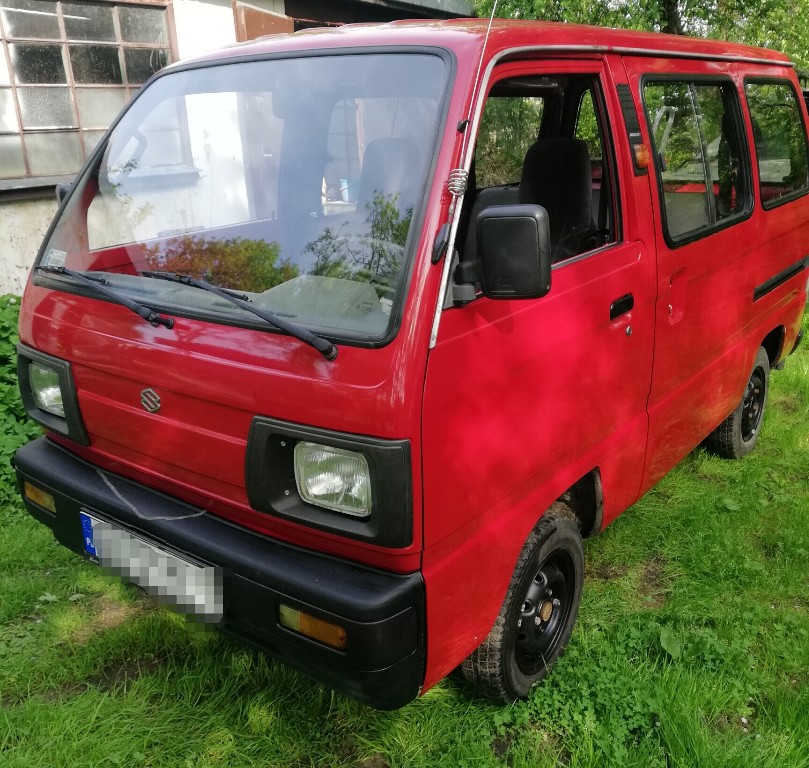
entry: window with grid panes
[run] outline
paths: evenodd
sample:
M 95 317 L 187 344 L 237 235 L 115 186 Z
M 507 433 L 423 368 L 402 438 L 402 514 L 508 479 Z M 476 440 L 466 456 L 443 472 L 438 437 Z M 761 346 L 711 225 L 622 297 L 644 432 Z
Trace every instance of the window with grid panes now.
M 0 187 L 12 187 L 29 179 L 75 174 L 124 104 L 153 73 L 172 60 L 166 9 L 162 6 L 63 2 L 48 0 L 0 0 Z

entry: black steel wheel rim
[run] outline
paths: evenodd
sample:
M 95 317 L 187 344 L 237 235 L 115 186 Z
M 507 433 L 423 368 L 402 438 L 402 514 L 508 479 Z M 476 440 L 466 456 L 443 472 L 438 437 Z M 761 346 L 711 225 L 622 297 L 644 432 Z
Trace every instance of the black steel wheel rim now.
M 520 671 L 527 676 L 535 675 L 554 662 L 562 643 L 562 639 L 573 607 L 575 584 L 575 570 L 570 556 L 562 551 L 553 553 L 539 566 L 526 591 L 518 618 L 515 649 L 515 660 Z
M 757 367 L 751 376 L 746 389 L 742 404 L 742 417 L 741 434 L 743 442 L 749 442 L 756 434 L 760 426 L 763 413 L 766 393 L 766 381 L 764 372 L 761 367 Z

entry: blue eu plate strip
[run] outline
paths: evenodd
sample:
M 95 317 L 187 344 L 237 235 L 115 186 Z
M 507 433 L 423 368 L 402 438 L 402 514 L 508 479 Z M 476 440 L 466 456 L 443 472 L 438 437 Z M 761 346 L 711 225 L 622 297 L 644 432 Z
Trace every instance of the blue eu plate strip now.
M 87 553 L 93 556 L 97 556 L 93 537 L 92 520 L 89 515 L 85 514 L 84 512 L 80 512 L 80 516 L 84 543 L 84 548 Z

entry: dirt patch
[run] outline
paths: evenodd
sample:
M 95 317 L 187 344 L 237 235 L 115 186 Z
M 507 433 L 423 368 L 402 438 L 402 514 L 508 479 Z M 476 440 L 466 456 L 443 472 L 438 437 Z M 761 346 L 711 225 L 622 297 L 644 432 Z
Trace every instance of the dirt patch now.
M 160 669 L 164 660 L 155 658 L 156 659 L 117 660 L 106 664 L 101 673 L 88 679 L 88 685 L 104 692 L 125 693 L 134 681 L 145 675 L 154 673 Z
M 19 703 L 21 700 L 15 697 L 8 695 L 0 696 L 0 708 L 9 708 Z
M 349 740 L 345 740 L 337 743 L 333 748 L 334 755 L 339 759 L 341 763 L 346 763 L 356 759 L 356 749 L 353 742 Z
M 41 697 L 43 701 L 50 702 L 61 701 L 61 700 L 85 693 L 90 687 L 88 683 L 77 684 L 76 682 L 69 684 L 65 684 L 56 689 L 46 691 Z
M 654 557 L 646 563 L 640 575 L 639 591 L 644 598 L 644 602 L 651 607 L 661 607 L 665 601 L 667 591 L 664 579 L 664 561 L 658 557 Z
M 508 757 L 508 753 L 514 740 L 513 736 L 509 734 L 502 736 L 496 736 L 492 741 L 491 745 L 492 751 L 495 757 L 502 760 L 505 759 L 508 765 L 511 765 L 511 761 Z
M 593 570 L 593 575 L 600 580 L 605 581 L 621 578 L 627 574 L 629 570 L 628 566 L 624 565 L 603 564 L 596 566 Z
M 772 402 L 781 412 L 791 413 L 798 410 L 800 403 L 798 396 L 793 393 L 787 393 L 772 397 Z
M 359 763 L 357 768 L 390 768 L 389 764 L 385 760 L 380 754 L 376 753 L 365 759 Z
M 754 723 L 752 717 L 724 714 L 718 717 L 715 722 L 715 728 L 721 732 L 731 731 L 742 734 L 751 734 L 754 730 Z
M 72 632 L 69 637 L 70 642 L 77 644 L 83 644 L 89 641 L 91 637 L 98 633 L 110 630 L 122 625 L 134 615 L 148 611 L 152 604 L 145 600 L 132 603 L 120 603 L 103 594 L 93 602 L 94 615 L 83 624 Z

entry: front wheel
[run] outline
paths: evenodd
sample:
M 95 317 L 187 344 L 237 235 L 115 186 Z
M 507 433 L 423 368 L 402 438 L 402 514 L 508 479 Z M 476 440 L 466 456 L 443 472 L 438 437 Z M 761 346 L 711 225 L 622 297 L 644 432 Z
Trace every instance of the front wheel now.
M 756 443 L 766 408 L 769 384 L 770 367 L 768 354 L 764 348 L 760 348 L 742 398 L 737 407 L 705 440 L 706 447 L 724 458 L 735 459 L 741 458 L 751 451 Z
M 567 517 L 551 517 L 546 514 L 535 527 L 523 548 L 498 616 L 487 638 L 462 664 L 463 675 L 480 693 L 492 699 L 507 702 L 526 697 L 534 685 L 546 676 L 557 659 L 561 656 L 572 632 L 582 592 L 584 571 L 584 558 L 582 538 L 576 523 Z

